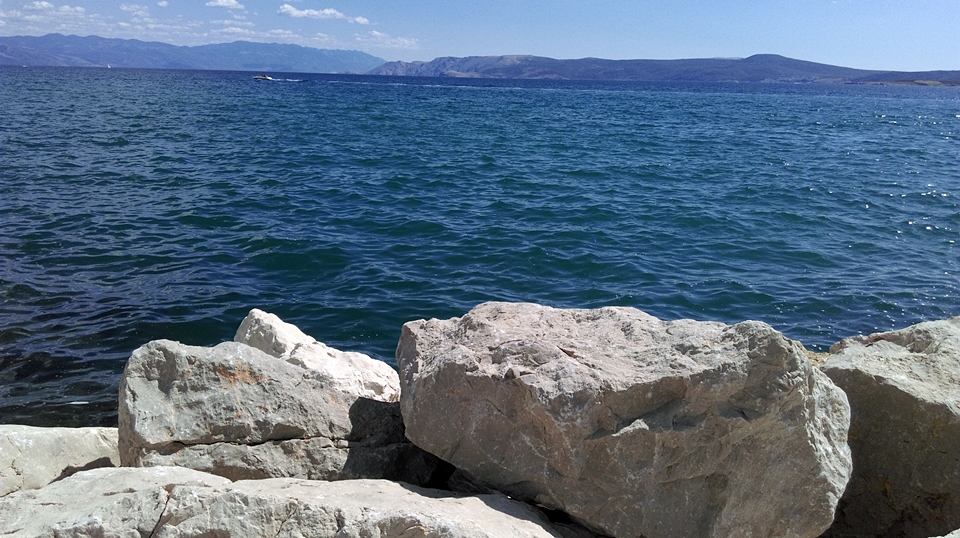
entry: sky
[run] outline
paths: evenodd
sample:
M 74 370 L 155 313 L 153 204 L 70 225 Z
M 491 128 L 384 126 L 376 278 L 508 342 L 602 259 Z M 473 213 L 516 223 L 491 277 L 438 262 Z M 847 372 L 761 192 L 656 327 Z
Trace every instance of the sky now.
M 390 61 L 427 61 L 443 56 L 527 54 L 557 58 L 660 59 L 746 57 L 755 54 L 777 54 L 803 60 L 864 69 L 917 71 L 945 69 L 960 70 L 960 0 L 487 0 L 481 1 L 415 0 L 0 0 L 0 36 L 57 33 L 159 41 L 176 45 L 195 45 L 242 40 L 296 44 L 318 48 L 360 50 Z

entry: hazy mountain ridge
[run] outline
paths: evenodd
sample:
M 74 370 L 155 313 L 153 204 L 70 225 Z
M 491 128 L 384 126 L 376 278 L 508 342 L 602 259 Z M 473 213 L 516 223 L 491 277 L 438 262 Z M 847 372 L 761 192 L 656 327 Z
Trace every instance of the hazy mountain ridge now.
M 289 44 L 273 44 L 239 41 L 228 43 L 188 47 L 171 45 L 165 43 L 91 36 L 85 37 L 50 34 L 42 37 L 26 36 L 0 37 L 0 65 L 53 66 L 91 67 L 98 66 L 149 68 L 291 72 L 363 73 L 384 63 L 383 59 L 358 51 L 317 49 Z
M 69 36 L 50 34 L 42 37 L 28 36 L 0 37 L 0 65 L 151 68 L 285 72 L 352 73 L 401 76 L 539 79 L 732 82 L 791 82 L 960 85 L 960 71 L 905 72 L 856 69 L 793 59 L 771 54 L 754 55 L 747 58 L 724 58 L 661 60 L 615 60 L 588 58 L 563 60 L 529 55 L 441 57 L 428 62 L 392 62 L 358 51 L 318 49 L 289 44 L 259 43 L 243 41 L 190 47 L 128 39 Z
M 504 56 L 444 57 L 428 62 L 388 62 L 374 69 L 369 74 L 403 76 L 507 78 L 533 79 L 676 81 L 733 82 L 805 82 L 838 83 L 930 83 L 960 85 L 960 71 L 902 72 L 855 69 L 793 59 L 771 54 L 761 54 L 742 59 L 725 58 L 668 60 L 611 60 L 592 58 L 564 60 L 533 56 Z

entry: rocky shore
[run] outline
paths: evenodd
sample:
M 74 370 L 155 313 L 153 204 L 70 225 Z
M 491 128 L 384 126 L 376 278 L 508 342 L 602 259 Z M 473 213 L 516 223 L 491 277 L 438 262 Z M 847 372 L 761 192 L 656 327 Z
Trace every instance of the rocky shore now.
M 458 319 L 411 321 L 403 326 L 397 350 L 398 371 L 365 355 L 332 349 L 272 315 L 255 309 L 243 320 L 233 341 L 205 349 L 168 340 L 151 341 L 132 353 L 120 382 L 118 428 L 39 428 L 0 424 L 0 535 L 15 537 L 578 537 L 960 537 L 960 317 L 842 341 L 825 354 L 813 354 L 764 323 L 748 321 L 732 325 L 688 320 L 662 321 L 635 309 L 564 310 L 523 303 L 484 303 Z

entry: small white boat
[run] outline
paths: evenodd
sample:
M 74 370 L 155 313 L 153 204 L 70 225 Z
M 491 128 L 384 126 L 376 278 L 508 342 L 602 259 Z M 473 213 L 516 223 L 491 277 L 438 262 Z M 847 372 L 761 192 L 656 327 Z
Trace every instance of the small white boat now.
M 260 74 L 253 77 L 256 80 L 274 80 L 274 79 L 266 74 Z

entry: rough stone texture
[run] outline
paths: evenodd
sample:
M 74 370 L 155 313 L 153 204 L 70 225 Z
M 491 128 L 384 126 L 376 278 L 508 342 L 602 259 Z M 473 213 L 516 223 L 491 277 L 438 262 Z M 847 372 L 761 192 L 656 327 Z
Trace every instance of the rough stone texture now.
M 268 354 L 309 370 L 314 373 L 314 378 L 328 386 L 344 393 L 382 401 L 394 402 L 399 400 L 399 379 L 396 371 L 387 364 L 360 353 L 339 351 L 324 344 L 303 333 L 294 325 L 284 322 L 277 316 L 254 308 L 241 323 L 233 341 L 247 344 Z
M 638 537 L 817 536 L 831 524 L 836 504 L 850 475 L 851 463 L 846 438 L 850 411 L 844 394 L 807 360 L 801 346 L 760 322 L 745 322 L 732 326 L 686 320 L 664 322 L 635 309 L 559 310 L 531 304 L 485 303 L 460 318 L 405 323 L 397 352 L 401 373 L 401 406 L 408 438 L 421 447 L 513 497 L 564 511 L 586 526 L 613 536 Z
M 117 444 L 117 428 L 41 428 L 18 425 L 0 425 L 0 497 L 19 490 L 40 488 L 49 483 L 68 476 L 80 470 L 119 466 L 120 462 Z
M 223 478 L 180 468 L 123 468 L 86 471 L 39 490 L 16 493 L 0 500 L 0 535 L 15 537 L 42 537 L 75 538 L 95 536 L 117 536 L 169 538 L 228 536 L 249 538 L 356 537 L 436 538 L 511 537 L 558 537 L 562 535 L 536 510 L 498 494 L 467 497 L 380 480 L 328 482 L 287 479 L 230 482 Z
M 947 535 L 942 536 L 936 538 L 960 538 L 960 529 L 957 530 Z
M 912 538 L 946 534 L 960 527 L 960 316 L 948 320 L 923 323 L 896 331 L 846 339 L 831 348 L 832 354 L 823 365 L 824 372 L 847 393 L 851 407 L 850 445 L 854 462 L 853 475 L 837 511 L 837 520 L 826 536 L 840 537 L 875 536 Z
M 167 339 L 147 343 L 132 354 L 121 379 L 119 410 L 119 455 L 124 466 L 177 465 L 213 473 L 232 479 L 268 478 L 281 476 L 331 480 L 358 478 L 384 478 L 428 485 L 439 461 L 405 441 L 398 403 L 369 399 L 341 391 L 316 378 L 310 370 L 277 359 L 247 345 L 229 342 L 210 348 L 187 346 Z

